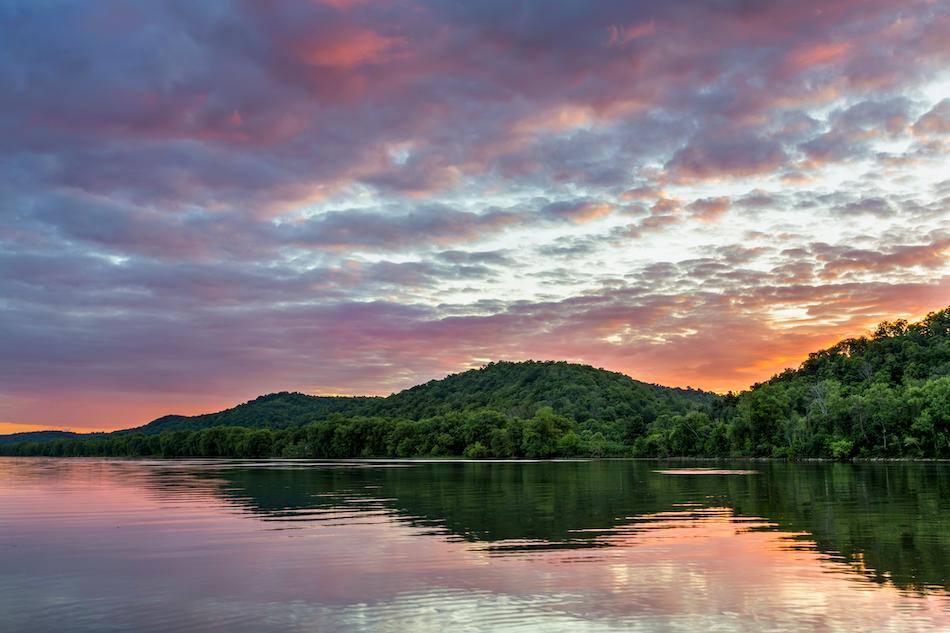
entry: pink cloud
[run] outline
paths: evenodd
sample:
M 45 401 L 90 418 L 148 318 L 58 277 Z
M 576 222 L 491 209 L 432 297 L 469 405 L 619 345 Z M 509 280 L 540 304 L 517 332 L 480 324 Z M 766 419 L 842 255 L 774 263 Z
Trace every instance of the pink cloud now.
M 404 41 L 400 38 L 382 36 L 368 29 L 355 27 L 335 32 L 331 38 L 323 36 L 316 39 L 301 41 L 294 45 L 295 51 L 306 64 L 344 70 L 365 64 L 386 62 L 392 59 L 393 49 Z

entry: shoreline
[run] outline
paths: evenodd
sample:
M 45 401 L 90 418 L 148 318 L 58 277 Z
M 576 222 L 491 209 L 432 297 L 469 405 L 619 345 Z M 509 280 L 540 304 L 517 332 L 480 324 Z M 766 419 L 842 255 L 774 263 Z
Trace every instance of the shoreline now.
M 950 458 L 918 458 L 896 457 L 853 458 L 845 460 L 815 457 L 795 459 L 767 457 L 699 457 L 693 456 L 673 457 L 567 457 L 548 459 L 516 458 L 468 458 L 461 456 L 393 458 L 385 457 L 310 458 L 273 457 L 262 457 L 258 458 L 244 457 L 194 456 L 187 457 L 78 455 L 70 456 L 32 455 L 0 455 L 0 459 L 90 460 L 179 462 L 196 461 L 229 462 L 320 463 L 481 463 L 485 464 L 546 463 L 568 463 L 604 461 L 679 462 L 693 462 L 710 463 L 714 462 L 801 463 L 860 464 L 871 463 L 950 463 Z

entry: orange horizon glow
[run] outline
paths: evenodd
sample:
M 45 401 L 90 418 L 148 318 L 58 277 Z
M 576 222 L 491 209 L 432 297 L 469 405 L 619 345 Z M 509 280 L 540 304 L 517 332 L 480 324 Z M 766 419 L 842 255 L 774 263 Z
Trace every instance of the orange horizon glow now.
M 134 394 L 112 403 L 92 398 L 87 394 L 63 401 L 58 399 L 39 413 L 50 418 L 52 423 L 0 421 L 0 434 L 49 430 L 63 430 L 82 433 L 106 432 L 140 426 L 160 417 L 170 414 L 192 416 L 223 411 L 263 395 L 280 391 L 296 391 L 316 396 L 384 396 L 433 380 L 441 379 L 450 374 L 485 365 L 487 362 L 469 362 L 440 374 L 422 377 L 397 389 L 308 389 L 304 387 L 278 388 L 259 392 L 245 391 L 248 395 L 229 398 L 225 396 L 203 397 L 197 400 L 194 395 L 164 396 L 153 401 L 148 394 Z M 701 389 L 722 395 L 728 392 L 740 392 L 789 368 L 797 368 L 810 353 L 829 347 L 843 338 L 868 335 L 880 321 L 872 319 L 860 330 L 828 328 L 834 333 L 807 339 L 821 341 L 816 345 L 803 343 L 806 349 L 797 354 L 786 352 L 774 357 L 765 355 L 749 366 L 734 367 L 736 378 L 725 380 L 714 375 L 705 378 L 697 374 L 687 380 L 681 373 L 655 373 L 651 375 L 609 358 L 574 358 L 569 361 L 619 372 L 636 380 L 672 387 Z M 903 313 L 902 318 L 910 322 L 917 322 L 933 310 Z M 515 362 L 522 360 L 557 361 L 565 358 L 534 356 L 519 358 L 498 358 Z M 109 425 L 95 424 L 103 417 L 124 421 Z M 69 424 L 60 424 L 54 421 L 64 419 L 74 416 Z M 75 416 L 76 409 L 83 410 L 83 415 Z

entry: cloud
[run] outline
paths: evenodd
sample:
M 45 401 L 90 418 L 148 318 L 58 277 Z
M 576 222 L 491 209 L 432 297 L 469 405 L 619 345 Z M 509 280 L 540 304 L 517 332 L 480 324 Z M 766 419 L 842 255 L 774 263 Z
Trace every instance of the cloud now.
M 791 53 L 790 66 L 797 70 L 810 69 L 814 67 L 829 64 L 840 60 L 851 48 L 851 44 L 847 42 L 840 42 L 836 43 L 809 44 Z
M 950 98 L 941 101 L 930 110 L 921 116 L 913 125 L 913 131 L 916 136 L 921 137 L 937 137 L 941 138 L 950 134 Z
M 622 235 L 631 238 L 641 238 L 652 233 L 658 233 L 669 227 L 676 225 L 681 221 L 676 215 L 670 214 L 659 213 L 643 219 L 635 223 L 630 224 L 623 230 Z
M 539 213 L 543 216 L 553 219 L 566 221 L 576 224 L 583 224 L 609 215 L 613 210 L 612 205 L 606 203 L 583 199 L 577 200 L 567 200 L 554 202 L 547 204 L 540 209 Z
M 437 259 L 451 263 L 458 264 L 495 266 L 510 266 L 515 263 L 513 258 L 505 251 L 498 250 L 492 251 L 467 251 L 451 250 L 441 252 L 436 255 Z
M 728 197 L 720 196 L 722 197 L 697 199 L 687 206 L 693 217 L 699 220 L 707 222 L 715 221 L 722 217 L 731 207 L 731 202 Z
M 354 250 L 387 250 L 413 248 L 428 248 L 476 240 L 487 232 L 501 230 L 525 219 L 523 214 L 504 211 L 491 211 L 481 214 L 456 210 L 436 205 L 421 207 L 408 213 L 392 214 L 359 210 L 329 212 L 298 222 L 281 224 L 278 231 L 285 240 L 302 246 Z
M 664 198 L 666 195 L 663 190 L 655 186 L 646 185 L 642 185 L 623 192 L 620 197 L 625 200 L 643 200 Z
M 382 36 L 371 30 L 357 27 L 352 27 L 347 29 L 336 29 L 332 32 L 295 43 L 294 50 L 305 64 L 346 70 L 364 64 L 383 63 L 389 60 L 393 49 L 404 41 L 400 38 Z
M 870 197 L 846 203 L 848 204 L 835 207 L 834 211 L 839 214 L 844 215 L 872 215 L 881 218 L 886 218 L 895 214 L 895 210 L 891 203 L 881 197 Z
M 652 20 L 633 25 L 625 26 L 610 25 L 608 28 L 608 45 L 621 47 L 634 40 L 653 35 L 656 31 L 656 22 Z
M 717 134 L 694 137 L 687 146 L 677 151 L 665 166 L 675 182 L 737 178 L 751 176 L 772 172 L 785 164 L 787 157 L 781 145 L 771 140 L 740 132 L 736 135 Z
M 907 98 L 895 97 L 885 101 L 866 100 L 835 111 L 828 118 L 829 130 L 803 143 L 799 147 L 812 162 L 819 163 L 845 161 L 865 156 L 869 151 L 872 142 L 880 138 L 897 136 L 908 128 L 912 104 Z
M 881 273 L 901 269 L 917 267 L 930 270 L 938 270 L 950 264 L 950 237 L 939 237 L 931 242 L 922 244 L 897 245 L 889 246 L 883 251 L 856 249 L 817 247 L 819 251 L 819 259 L 826 262 L 821 271 L 822 279 L 836 279 L 852 273 Z
M 947 100 L 938 101 L 948 62 L 946 10 L 927 0 L 840 2 L 525 2 L 518 5 L 429 1 L 125 3 L 6 3 L 0 35 L 0 358 L 0 420 L 53 422 L 68 413 L 95 427 L 145 421 L 146 415 L 223 406 L 271 389 L 384 393 L 491 358 L 561 357 L 598 364 L 662 382 L 734 389 L 763 378 L 839 335 L 851 335 L 875 320 L 946 305 L 947 160 Z M 40 407 L 51 399 L 80 406 Z

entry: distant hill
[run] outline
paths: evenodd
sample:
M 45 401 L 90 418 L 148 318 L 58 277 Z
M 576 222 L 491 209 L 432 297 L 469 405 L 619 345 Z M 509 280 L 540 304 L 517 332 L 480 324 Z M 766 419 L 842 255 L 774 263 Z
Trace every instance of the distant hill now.
M 379 398 L 361 397 L 312 396 L 300 393 L 281 392 L 261 396 L 255 399 L 224 411 L 194 416 L 172 415 L 163 416 L 143 426 L 114 432 L 118 434 L 137 433 L 154 434 L 169 431 L 201 429 L 216 426 L 239 426 L 251 428 L 282 428 L 305 424 L 324 419 L 333 414 L 354 414 L 362 409 L 366 404 Z
M 5 435 L 0 435 L 0 445 L 7 444 L 14 444 L 24 442 L 42 442 L 67 439 L 78 437 L 81 435 L 73 432 L 54 430 L 43 430 L 45 431 L 22 432 Z

